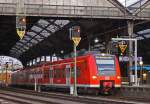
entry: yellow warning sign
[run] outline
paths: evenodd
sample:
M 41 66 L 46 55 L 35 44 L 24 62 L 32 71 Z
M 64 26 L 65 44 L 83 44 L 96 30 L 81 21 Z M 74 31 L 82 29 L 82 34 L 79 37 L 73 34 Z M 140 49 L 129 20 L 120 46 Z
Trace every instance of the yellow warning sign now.
M 119 44 L 120 49 L 123 54 L 126 49 L 127 47 L 127 45 L 123 44 Z
M 19 36 L 21 40 L 23 38 L 25 34 L 25 30 L 21 30 L 17 29 L 17 33 Z
M 72 37 L 72 41 L 73 40 L 75 45 L 78 46 L 79 43 L 81 39 L 81 37 Z

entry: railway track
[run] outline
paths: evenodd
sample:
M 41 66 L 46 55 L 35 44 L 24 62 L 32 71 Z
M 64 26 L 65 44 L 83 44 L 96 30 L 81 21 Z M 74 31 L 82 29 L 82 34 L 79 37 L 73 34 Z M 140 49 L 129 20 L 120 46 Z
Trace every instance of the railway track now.
M 58 93 L 42 92 L 39 93 L 31 90 L 18 89 L 14 88 L 6 88 L 1 91 L 0 92 L 1 95 L 2 93 L 7 96 L 12 96 L 20 99 L 24 99 L 26 102 L 26 100 L 31 102 L 33 103 L 32 104 L 36 103 L 34 104 L 142 104 L 140 103 L 144 104 L 144 103 L 146 104 L 150 104 L 147 102 L 142 103 L 144 102 L 134 101 L 130 101 L 122 99 L 114 99 L 109 97 L 107 98 L 108 97 L 94 96 L 80 96 L 76 97 L 64 94 L 59 93 L 58 95 Z M 31 103 L 27 102 L 25 103 L 19 103 L 22 104 L 31 104 Z
M 59 103 L 54 103 L 49 101 L 39 100 L 41 99 L 32 98 L 32 96 L 28 95 L 27 96 L 23 95 L 21 95 L 18 93 L 11 94 L 13 93 L 11 92 L 10 92 L 6 91 L 8 92 L 2 91 L 0 93 L 0 99 L 2 99 L 9 102 L 12 102 L 16 104 L 57 104 Z

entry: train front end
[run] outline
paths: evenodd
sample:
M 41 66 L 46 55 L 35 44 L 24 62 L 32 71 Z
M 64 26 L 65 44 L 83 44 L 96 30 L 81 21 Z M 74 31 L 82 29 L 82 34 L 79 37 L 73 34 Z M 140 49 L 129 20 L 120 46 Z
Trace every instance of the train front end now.
M 106 94 L 113 93 L 116 88 L 121 87 L 121 82 L 120 69 L 118 60 L 114 55 L 110 55 L 100 54 L 99 55 L 95 55 L 96 62 L 98 75 L 98 78 L 100 86 L 100 92 Z

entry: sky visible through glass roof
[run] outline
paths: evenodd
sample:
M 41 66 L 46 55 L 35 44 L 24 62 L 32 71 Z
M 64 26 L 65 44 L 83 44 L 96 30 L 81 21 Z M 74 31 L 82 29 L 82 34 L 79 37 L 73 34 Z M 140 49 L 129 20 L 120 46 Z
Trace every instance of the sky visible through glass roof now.
M 118 0 L 120 3 L 127 7 L 141 0 Z

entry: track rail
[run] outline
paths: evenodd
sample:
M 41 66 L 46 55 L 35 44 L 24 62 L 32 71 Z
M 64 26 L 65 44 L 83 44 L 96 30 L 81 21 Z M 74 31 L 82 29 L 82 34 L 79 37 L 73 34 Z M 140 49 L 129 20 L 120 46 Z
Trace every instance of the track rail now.
M 8 102 L 12 102 L 22 104 L 30 104 L 32 103 L 28 103 L 23 101 L 17 100 L 13 98 L 13 99 L 7 96 L 7 97 L 2 94 L 0 94 L 0 99 L 6 100 Z M 1 101 L 0 104 L 3 104 L 3 101 Z
M 18 97 L 17 93 L 13 94 L 8 94 L 8 92 L 2 92 L 4 91 L 0 92 L 0 98 L 7 101 L 13 102 L 19 104 L 17 103 L 22 104 L 56 104 L 58 103 L 49 102 L 51 101 L 46 101 L 38 99 L 35 99 L 31 97 L 19 96 Z
M 30 90 L 19 89 L 13 88 L 7 88 L 6 90 L 6 88 L 2 90 L 5 92 L 7 92 L 7 96 L 9 91 L 9 94 L 16 97 L 20 96 L 27 100 L 32 100 L 30 101 L 37 99 L 36 101 L 46 104 L 45 103 L 49 104 L 48 103 L 52 104 L 51 103 L 59 104 L 58 103 L 64 104 L 63 101 L 66 103 L 68 100 L 68 103 L 75 102 L 73 103 L 81 104 L 79 103 L 84 104 L 141 104 L 141 102 L 137 101 L 128 101 L 126 98 L 126 100 L 123 98 L 115 99 L 108 97 L 94 96 L 90 97 L 92 96 L 80 96 L 76 97 L 64 94 L 56 93 L 44 92 L 40 92 L 40 93 Z M 22 94 L 26 95 L 30 95 L 30 99 L 27 98 L 27 96 L 23 96 Z M 148 103 L 144 102 L 146 103 L 144 104 L 150 104 Z M 40 100 L 40 101 L 38 100 L 39 98 Z M 52 101 L 55 100 L 55 102 Z

